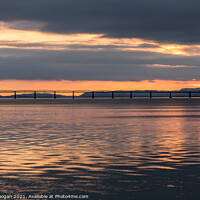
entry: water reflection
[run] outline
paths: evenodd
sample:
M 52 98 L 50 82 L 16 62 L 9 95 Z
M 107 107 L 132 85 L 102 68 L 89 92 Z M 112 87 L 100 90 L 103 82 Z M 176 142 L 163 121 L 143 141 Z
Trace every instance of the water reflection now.
M 92 199 L 195 199 L 199 196 L 200 144 L 199 124 L 200 120 L 200 107 L 192 102 L 185 104 L 180 100 L 169 106 L 165 101 L 149 104 L 138 102 L 126 108 L 121 101 L 118 107 L 105 104 L 93 104 L 89 103 L 81 104 L 62 104 L 6 105 L 1 105 L 0 110 L 0 190 L 2 194 L 56 194 L 89 194 Z

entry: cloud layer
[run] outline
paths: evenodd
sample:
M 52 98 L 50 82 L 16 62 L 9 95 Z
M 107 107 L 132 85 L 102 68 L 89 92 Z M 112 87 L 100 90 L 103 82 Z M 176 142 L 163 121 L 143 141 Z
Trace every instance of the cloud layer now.
M 159 53 L 147 52 L 141 52 L 133 51 L 135 52 L 121 51 L 82 51 L 78 50 L 76 51 L 66 50 L 62 51 L 42 50 L 30 50 L 4 49 L 0 49 L 0 79 L 39 80 L 94 80 L 117 81 L 135 81 L 159 79 L 164 80 L 170 80 L 185 81 L 194 79 L 199 80 L 200 69 L 199 65 L 200 61 L 200 57 L 196 56 L 164 55 Z
M 33 30 L 38 29 L 45 32 L 66 33 L 90 33 L 105 34 L 106 37 L 129 38 L 140 38 L 162 42 L 173 43 L 195 44 L 200 42 L 200 28 L 199 24 L 200 18 L 200 2 L 196 0 L 170 0 L 166 1 L 154 0 L 86 0 L 34 0 L 29 1 L 25 0 L 18 0 L 16 1 L 10 0 L 0 1 L 0 21 L 4 21 L 9 22 L 12 28 Z

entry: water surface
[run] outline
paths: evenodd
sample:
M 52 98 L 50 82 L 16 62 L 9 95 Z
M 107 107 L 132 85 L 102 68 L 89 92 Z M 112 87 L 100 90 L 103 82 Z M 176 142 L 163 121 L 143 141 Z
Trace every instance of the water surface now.
M 141 200 L 152 199 L 156 200 L 183 199 L 200 199 L 200 99 L 140 99 L 86 100 L 23 100 L 0 100 L 0 194 L 87 194 L 92 199 L 136 199 Z

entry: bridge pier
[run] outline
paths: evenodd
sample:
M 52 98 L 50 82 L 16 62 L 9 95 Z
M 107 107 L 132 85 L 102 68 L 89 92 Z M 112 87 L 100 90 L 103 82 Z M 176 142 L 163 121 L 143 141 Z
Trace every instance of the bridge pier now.
M 112 99 L 114 99 L 114 91 L 112 91 Z
M 150 91 L 150 98 L 152 98 L 152 91 Z
M 132 91 L 130 91 L 130 96 L 131 100 L 133 96 L 132 94 Z
M 191 95 L 191 91 L 189 91 L 189 98 L 193 97 Z
M 36 99 L 37 98 L 36 93 L 36 91 L 34 91 L 34 99 Z

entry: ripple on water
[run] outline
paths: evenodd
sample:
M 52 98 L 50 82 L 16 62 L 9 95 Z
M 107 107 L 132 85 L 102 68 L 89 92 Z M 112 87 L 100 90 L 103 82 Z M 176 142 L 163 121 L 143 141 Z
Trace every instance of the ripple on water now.
M 185 106 L 162 106 L 161 110 L 156 106 L 137 108 L 113 108 L 93 106 L 88 105 L 81 108 L 73 105 L 62 105 L 57 106 L 43 105 L 1 106 L 0 127 L 0 179 L 1 193 L 11 194 L 18 193 L 24 194 L 31 193 L 68 193 L 81 193 L 89 194 L 95 199 L 122 199 L 122 197 L 140 199 L 148 199 L 149 195 L 157 199 L 168 199 L 175 195 L 177 199 L 185 198 L 188 194 L 195 199 L 199 192 L 200 149 L 199 125 L 200 121 L 200 108 L 195 104 L 197 108 Z

